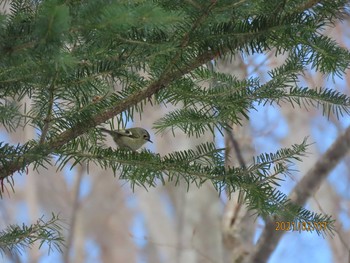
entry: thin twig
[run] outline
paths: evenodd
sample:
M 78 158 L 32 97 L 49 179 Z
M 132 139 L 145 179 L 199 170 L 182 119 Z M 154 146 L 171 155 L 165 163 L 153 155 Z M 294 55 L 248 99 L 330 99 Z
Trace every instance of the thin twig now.
M 77 176 L 74 188 L 74 196 L 72 210 L 70 225 L 70 229 L 68 234 L 66 251 L 65 252 L 64 257 L 64 261 L 65 263 L 69 263 L 71 262 L 70 257 L 70 253 L 73 249 L 73 244 L 75 232 L 77 221 L 77 216 L 79 212 L 80 202 L 79 197 L 81 186 L 82 178 L 83 180 L 84 169 L 80 166 Z
M 49 88 L 49 98 L 48 105 L 47 114 L 44 120 L 44 127 L 43 127 L 41 136 L 39 142 L 39 144 L 43 144 L 45 141 L 46 136 L 48 132 L 50 124 L 52 117 L 51 118 L 53 108 L 54 100 L 54 95 L 55 83 L 58 76 L 58 72 L 57 71 L 53 79 Z
M 246 168 L 246 164 L 243 157 L 239 144 L 235 138 L 233 132 L 234 131 L 229 131 L 231 132 L 227 132 L 227 133 L 232 144 L 236 155 L 237 160 L 239 164 L 242 168 Z

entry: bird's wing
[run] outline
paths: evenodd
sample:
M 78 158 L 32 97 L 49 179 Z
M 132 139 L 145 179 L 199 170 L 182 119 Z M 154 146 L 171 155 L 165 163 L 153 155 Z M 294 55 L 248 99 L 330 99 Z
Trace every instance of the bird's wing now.
M 135 137 L 133 133 L 128 129 L 123 129 L 119 130 L 116 130 L 115 132 L 120 135 L 134 138 Z
M 109 134 L 111 134 L 111 131 L 107 129 L 103 128 L 99 128 L 100 130 Z
M 138 137 L 134 134 L 133 133 L 130 129 L 126 129 L 116 130 L 112 131 L 104 128 L 100 128 L 100 130 L 109 134 L 113 136 L 119 136 L 117 135 L 124 136 L 134 138 Z

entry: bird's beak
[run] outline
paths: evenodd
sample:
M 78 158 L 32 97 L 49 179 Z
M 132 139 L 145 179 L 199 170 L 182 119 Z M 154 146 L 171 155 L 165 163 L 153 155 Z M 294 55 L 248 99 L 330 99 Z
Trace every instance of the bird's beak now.
M 152 142 L 149 138 L 147 141 L 150 141 L 148 142 L 153 143 L 153 140 Z

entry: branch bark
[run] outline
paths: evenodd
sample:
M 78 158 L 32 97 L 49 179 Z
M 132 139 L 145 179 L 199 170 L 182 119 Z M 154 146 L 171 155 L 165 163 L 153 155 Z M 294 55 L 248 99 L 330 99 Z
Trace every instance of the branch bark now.
M 303 206 L 306 202 L 318 189 L 323 181 L 328 175 L 349 151 L 350 147 L 350 125 L 346 130 L 344 134 L 340 135 L 332 145 L 325 153 L 306 174 L 294 188 L 289 197 L 291 201 L 301 206 Z M 245 262 L 256 263 L 263 263 L 267 261 L 279 242 L 284 233 L 283 231 L 275 231 L 275 224 L 273 220 L 267 221 L 264 229 L 251 255 L 245 259 Z

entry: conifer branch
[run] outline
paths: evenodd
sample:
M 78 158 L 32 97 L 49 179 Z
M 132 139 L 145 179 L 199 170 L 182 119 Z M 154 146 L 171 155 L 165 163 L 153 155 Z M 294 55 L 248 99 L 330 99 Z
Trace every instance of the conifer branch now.
M 40 241 L 40 247 L 45 243 L 47 244 L 50 252 L 54 249 L 62 252 L 62 248 L 64 239 L 61 233 L 62 227 L 59 221 L 60 221 L 57 215 L 52 214 L 52 218 L 48 221 L 44 221 L 42 217 L 37 220 L 37 222 L 29 226 L 24 225 L 20 226 L 16 225 L 12 225 L 8 226 L 6 230 L 0 231 L 0 253 L 4 254 L 8 252 L 13 253 L 21 253 L 25 249 L 32 246 L 36 242 Z
M 104 111 L 93 116 L 88 121 L 84 119 L 84 123 L 80 123 L 69 129 L 63 132 L 56 137 L 40 145 L 35 146 L 30 149 L 20 157 L 13 161 L 10 161 L 0 167 L 0 180 L 11 175 L 17 171 L 23 171 L 25 167 L 33 162 L 38 161 L 44 156 L 48 156 L 65 144 L 88 131 L 88 130 L 101 124 L 146 99 L 149 98 L 160 90 L 166 87 L 170 83 L 175 80 L 197 68 L 209 61 L 213 59 L 218 55 L 210 51 L 206 51 L 196 57 L 189 63 L 180 68 L 173 69 L 175 63 L 179 58 L 178 52 L 175 56 L 173 60 L 169 62 L 167 70 L 156 80 L 147 87 L 141 90 L 136 92 L 117 104 L 110 107 Z M 203 16 L 198 17 L 199 22 L 195 25 L 199 25 L 203 18 Z M 186 35 L 185 35 L 183 44 L 186 45 Z M 209 11 L 205 11 L 205 15 L 208 15 Z M 191 30 L 195 30 L 194 26 Z

